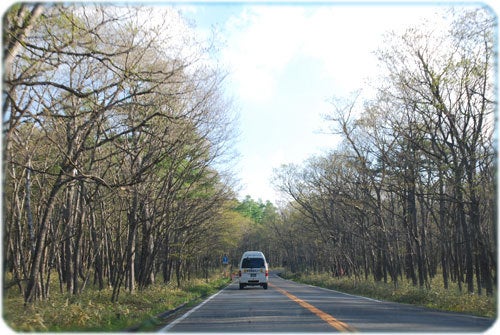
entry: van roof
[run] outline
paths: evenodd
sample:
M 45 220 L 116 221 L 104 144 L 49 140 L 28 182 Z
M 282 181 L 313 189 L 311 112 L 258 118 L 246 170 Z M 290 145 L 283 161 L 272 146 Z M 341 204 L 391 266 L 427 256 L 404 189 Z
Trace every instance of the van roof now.
M 254 256 L 260 256 L 264 257 L 264 254 L 260 251 L 246 251 L 245 253 L 244 251 L 243 257 Z

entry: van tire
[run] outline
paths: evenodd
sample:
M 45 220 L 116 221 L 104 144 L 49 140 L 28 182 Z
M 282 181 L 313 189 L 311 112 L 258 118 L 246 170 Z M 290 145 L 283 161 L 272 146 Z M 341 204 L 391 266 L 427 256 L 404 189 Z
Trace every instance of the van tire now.
M 263 288 L 267 290 L 268 289 L 268 285 L 266 282 L 264 285 L 263 283 Z
M 244 288 L 245 286 L 245 285 L 240 283 L 239 286 L 239 288 L 240 290 Z

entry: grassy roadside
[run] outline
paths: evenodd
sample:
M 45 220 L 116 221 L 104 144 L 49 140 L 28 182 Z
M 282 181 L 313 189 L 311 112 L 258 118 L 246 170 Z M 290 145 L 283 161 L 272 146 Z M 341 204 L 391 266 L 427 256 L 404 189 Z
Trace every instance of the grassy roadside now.
M 132 293 L 122 292 L 118 303 L 111 303 L 110 299 L 112 291 L 109 289 L 101 291 L 88 289 L 79 296 L 73 296 L 53 291 L 49 300 L 25 307 L 22 298 L 18 292 L 3 292 L 3 321 L 6 326 L 17 332 L 66 332 L 70 331 L 89 332 L 120 332 L 133 327 L 135 331 L 145 331 L 152 330 L 161 326 L 162 321 L 159 314 L 177 307 L 183 304 L 193 305 L 201 299 L 218 291 L 229 283 L 229 279 L 213 277 L 207 282 L 203 280 L 193 280 L 179 288 L 170 285 L 156 284 L 149 288 Z
M 365 281 L 357 281 L 352 278 L 337 278 L 327 274 L 293 274 L 282 271 L 281 276 L 284 278 L 311 285 L 337 290 L 343 292 L 374 298 L 375 299 L 405 303 L 410 304 L 448 311 L 459 312 L 474 315 L 494 318 L 497 314 L 497 297 L 496 293 L 491 297 L 482 296 L 460 292 L 455 287 L 445 290 L 439 279 L 435 279 L 431 285 L 430 289 L 421 289 L 412 285 L 409 281 L 400 282 L 396 288 L 392 283 L 383 284 L 383 282 Z

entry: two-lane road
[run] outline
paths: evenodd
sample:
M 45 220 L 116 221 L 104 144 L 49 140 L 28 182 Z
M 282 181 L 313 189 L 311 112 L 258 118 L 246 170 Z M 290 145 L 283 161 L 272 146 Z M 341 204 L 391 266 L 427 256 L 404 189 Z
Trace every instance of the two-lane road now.
M 265 290 L 260 287 L 248 287 L 239 291 L 237 281 L 161 329 L 161 332 L 261 332 L 334 332 L 338 331 L 357 332 L 484 332 L 492 326 L 495 320 L 454 313 L 448 313 L 402 304 L 374 300 L 284 280 L 271 274 L 269 290 Z

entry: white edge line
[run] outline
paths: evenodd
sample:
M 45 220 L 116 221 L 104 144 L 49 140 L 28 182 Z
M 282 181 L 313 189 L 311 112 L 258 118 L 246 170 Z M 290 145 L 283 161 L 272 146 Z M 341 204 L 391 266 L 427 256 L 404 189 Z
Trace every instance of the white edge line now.
M 384 301 L 379 300 L 363 296 L 360 296 L 343 292 L 332 289 L 312 285 L 308 284 L 297 283 L 300 284 L 305 285 L 313 288 L 317 288 L 323 290 L 331 292 L 334 292 L 338 294 L 359 298 L 371 301 L 380 303 L 384 303 Z M 278 277 L 284 280 L 296 283 L 295 281 L 283 278 L 279 276 Z
M 172 322 L 163 328 L 161 328 L 158 332 L 158 333 L 167 332 L 173 327 L 185 319 L 190 315 L 219 294 L 227 288 L 227 285 L 226 287 L 214 294 L 198 305 L 192 309 L 190 310 L 180 317 L 176 319 Z
M 382 303 L 385 301 L 378 300 L 376 299 L 363 296 L 356 295 L 343 292 L 332 289 L 306 284 L 304 284 L 311 287 L 316 288 L 327 291 L 333 292 L 344 295 L 357 298 L 361 298 L 367 300 L 380 303 Z

